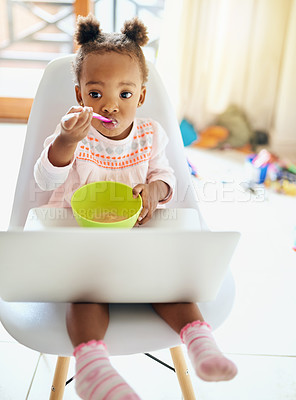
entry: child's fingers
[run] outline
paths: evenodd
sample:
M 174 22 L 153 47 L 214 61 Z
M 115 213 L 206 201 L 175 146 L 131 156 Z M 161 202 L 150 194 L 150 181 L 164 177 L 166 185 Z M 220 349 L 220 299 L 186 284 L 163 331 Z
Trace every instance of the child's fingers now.
M 141 194 L 142 200 L 142 209 L 139 215 L 137 223 L 137 226 L 141 225 L 146 222 L 150 219 L 152 215 L 149 204 L 150 204 L 148 195 L 147 190 L 147 185 L 143 184 L 137 184 L 133 189 L 133 198 L 137 198 L 139 194 Z
M 142 225 L 146 223 L 152 218 L 152 214 L 153 214 L 151 210 L 152 209 L 145 209 L 142 215 L 142 213 L 141 213 L 138 219 L 139 223 L 139 225 Z
M 142 209 L 140 214 L 138 218 L 139 224 L 143 224 L 143 220 L 144 222 L 147 217 L 149 213 L 149 209 L 144 206 Z
M 145 185 L 139 184 L 141 185 L 137 185 L 134 189 L 137 189 L 132 193 L 137 193 L 139 190 L 140 189 L 139 186 L 143 186 L 143 190 L 140 190 L 140 191 L 142 199 L 142 209 L 138 218 L 138 223 L 141 225 L 151 218 L 150 215 L 150 204 L 149 199 L 145 190 Z
M 62 118 L 61 122 L 64 129 L 69 130 L 73 128 L 74 127 L 79 128 L 83 126 L 86 122 L 89 123 L 89 121 L 92 117 L 92 108 L 90 107 L 84 107 L 79 106 L 75 107 L 71 107 L 66 115 Z
M 77 113 L 69 113 L 71 114 L 66 114 L 66 115 L 62 117 L 61 122 L 62 127 L 66 130 L 69 130 L 73 128 L 77 122 L 78 118 L 79 118 L 79 114 Z
M 73 106 L 68 110 L 67 114 L 74 113 L 78 113 L 82 111 L 83 109 L 83 107 L 81 106 Z
M 93 110 L 91 107 L 90 110 L 87 121 L 86 120 L 87 125 L 90 125 L 92 121 L 93 117 Z
M 84 107 L 84 108 L 79 115 L 79 118 L 77 122 L 77 128 L 84 128 L 82 127 L 87 126 L 90 124 L 92 117 L 92 113 L 93 111 L 91 107 Z
M 134 199 L 135 198 L 137 198 L 139 194 L 143 191 L 145 185 L 143 184 L 139 184 L 135 186 L 132 191 Z

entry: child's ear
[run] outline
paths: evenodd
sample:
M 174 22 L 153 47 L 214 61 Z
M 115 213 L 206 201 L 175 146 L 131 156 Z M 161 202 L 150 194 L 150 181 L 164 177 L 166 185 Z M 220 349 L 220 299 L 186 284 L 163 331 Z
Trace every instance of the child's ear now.
M 140 95 L 138 103 L 138 106 L 136 107 L 141 107 L 143 104 L 145 100 L 146 94 L 146 86 L 142 86 Z
M 81 94 L 81 90 L 79 86 L 77 85 L 75 85 L 75 89 L 76 97 L 78 103 L 80 106 L 82 102 L 83 103 L 82 97 Z

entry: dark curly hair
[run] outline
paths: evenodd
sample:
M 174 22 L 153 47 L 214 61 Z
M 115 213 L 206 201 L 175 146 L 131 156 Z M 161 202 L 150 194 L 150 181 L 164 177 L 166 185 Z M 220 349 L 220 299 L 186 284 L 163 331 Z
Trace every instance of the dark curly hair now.
M 101 31 L 100 24 L 92 14 L 90 14 L 86 17 L 79 16 L 77 22 L 77 26 L 75 34 L 76 41 L 80 46 L 75 59 L 73 66 L 75 76 L 76 84 L 79 84 L 83 62 L 86 56 L 91 53 L 95 53 L 100 54 L 112 51 L 123 54 L 127 54 L 136 59 L 139 63 L 140 69 L 142 73 L 142 78 L 143 84 L 147 81 L 148 73 L 148 69 L 144 55 L 141 46 L 146 45 L 149 39 L 147 33 L 147 29 L 143 23 L 136 17 L 129 21 L 126 21 L 120 33 L 105 33 Z

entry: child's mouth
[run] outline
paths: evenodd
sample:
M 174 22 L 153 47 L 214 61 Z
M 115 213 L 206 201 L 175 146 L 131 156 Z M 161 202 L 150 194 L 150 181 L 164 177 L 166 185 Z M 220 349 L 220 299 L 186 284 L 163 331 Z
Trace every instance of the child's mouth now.
M 109 130 L 115 129 L 118 125 L 118 121 L 115 119 L 111 119 L 111 122 L 102 122 L 102 124 L 104 127 L 105 128 Z

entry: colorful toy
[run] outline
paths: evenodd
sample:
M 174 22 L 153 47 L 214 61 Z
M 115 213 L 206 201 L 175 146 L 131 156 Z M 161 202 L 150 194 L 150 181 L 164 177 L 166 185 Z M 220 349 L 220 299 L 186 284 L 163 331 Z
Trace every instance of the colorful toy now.
M 198 147 L 207 148 L 218 148 L 220 144 L 224 142 L 228 137 L 229 136 L 229 132 L 225 127 L 219 126 L 209 126 L 209 127 L 202 131 L 199 138 L 194 145 Z
M 183 119 L 180 125 L 180 128 L 184 145 L 185 146 L 187 146 L 194 142 L 197 138 L 197 134 L 192 124 L 191 124 L 185 119 Z
M 190 172 L 193 176 L 198 177 L 198 175 L 195 167 L 187 158 L 187 162 L 189 167 Z
M 269 165 L 268 163 L 268 159 L 266 155 L 260 156 L 260 152 L 258 155 L 254 154 L 249 155 L 246 160 L 246 163 L 245 167 L 247 178 L 250 183 L 255 183 L 260 184 L 264 182 L 266 177 L 267 171 Z

